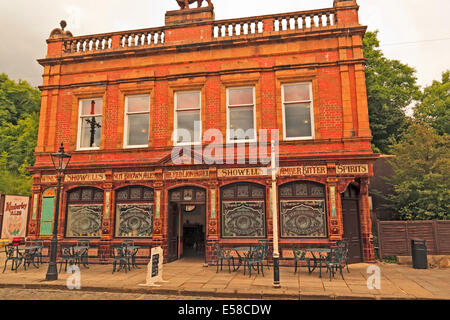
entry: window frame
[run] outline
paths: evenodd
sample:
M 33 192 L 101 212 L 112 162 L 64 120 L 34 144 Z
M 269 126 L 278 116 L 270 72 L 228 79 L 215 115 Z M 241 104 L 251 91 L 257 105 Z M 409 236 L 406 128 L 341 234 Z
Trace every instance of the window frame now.
M 178 105 L 178 94 L 181 93 L 197 93 L 199 96 L 199 107 L 197 108 L 186 109 L 180 110 L 181 112 L 188 111 L 198 111 L 199 113 L 200 119 L 200 123 L 202 123 L 202 90 L 180 90 L 178 91 L 174 91 L 174 132 L 176 132 L 178 128 L 178 112 L 179 110 L 177 109 Z M 200 141 L 183 142 L 181 143 L 178 142 L 177 139 L 173 141 L 173 145 L 176 146 L 188 146 L 201 145 L 203 140 L 202 133 L 203 135 L 202 125 L 200 125 Z M 193 139 L 196 137 L 190 137 Z
M 220 198 L 219 204 L 220 208 L 220 238 L 226 240 L 237 240 L 241 239 L 252 240 L 256 240 L 267 239 L 268 235 L 268 231 L 267 202 L 267 196 L 266 187 L 257 183 L 253 182 L 245 181 L 241 181 L 237 182 L 234 182 L 223 186 L 219 188 Z M 224 203 L 231 203 L 233 202 L 251 202 L 255 203 L 259 202 L 263 203 L 263 231 L 264 235 L 258 236 L 257 237 L 251 236 L 241 236 L 237 237 L 229 236 L 224 235 L 225 224 L 223 215 L 224 213 L 223 207 Z M 239 186 L 247 186 L 249 191 L 249 197 L 238 197 L 238 190 Z M 257 189 L 261 189 L 263 192 L 262 197 L 254 197 L 252 193 L 253 188 Z M 224 192 L 228 189 L 233 188 L 233 198 L 228 198 L 224 196 Z
M 292 240 L 321 239 L 326 239 L 330 236 L 329 225 L 329 218 L 327 186 L 319 182 L 308 180 L 294 180 L 277 186 L 277 192 L 278 196 L 277 203 L 279 215 L 278 217 L 279 225 L 279 233 L 280 239 L 285 240 Z M 322 236 L 313 236 L 309 235 L 305 236 L 284 236 L 282 231 L 284 231 L 282 223 L 282 217 L 283 213 L 281 211 L 283 202 L 287 203 L 290 202 L 303 202 L 305 201 L 323 201 L 324 207 L 324 222 L 325 234 Z M 295 186 L 298 184 L 305 184 L 307 187 L 307 195 L 295 195 Z M 313 187 L 320 187 L 323 191 L 323 196 L 313 195 L 311 191 Z M 287 187 L 291 188 L 292 194 L 290 195 L 281 195 L 281 189 Z
M 283 83 L 281 86 L 282 119 L 283 123 L 283 140 L 286 141 L 307 140 L 311 140 L 315 139 L 315 129 L 314 108 L 313 85 L 311 81 L 304 82 Z M 310 105 L 309 109 L 310 109 L 311 136 L 293 137 L 287 137 L 286 111 L 286 104 L 299 104 L 302 103 L 309 103 Z M 285 100 L 285 86 L 305 85 L 306 83 L 309 87 L 310 100 L 291 101 L 287 102 Z
M 123 144 L 123 148 L 125 149 L 142 148 L 147 148 L 149 145 L 150 133 L 151 101 L 151 95 L 149 94 L 132 94 L 128 95 L 125 95 L 124 104 L 124 127 Z M 128 144 L 129 136 L 128 128 L 129 124 L 129 115 L 135 115 L 138 114 L 149 114 L 148 133 L 147 144 L 141 145 L 130 145 Z M 128 112 L 128 98 L 130 97 L 148 97 L 148 111 L 144 112 Z
M 97 147 L 81 147 L 82 122 L 82 119 L 89 117 L 87 116 L 83 116 L 82 113 L 82 107 L 83 101 L 95 100 L 98 99 L 102 101 L 102 113 L 98 115 L 97 114 L 91 115 L 88 116 L 91 117 L 97 117 L 101 116 L 102 120 L 102 127 L 103 125 L 103 97 L 95 96 L 91 98 L 83 98 L 79 99 L 78 123 L 77 142 L 77 151 L 94 150 L 100 150 L 101 143 L 102 137 L 102 132 L 100 135 L 100 145 Z
M 114 238 L 121 239 L 152 239 L 154 235 L 155 211 L 156 210 L 155 203 L 155 199 L 156 193 L 154 189 L 150 187 L 142 185 L 128 185 L 117 189 L 114 192 L 114 206 L 115 210 L 114 219 L 114 231 L 113 229 Z M 151 236 L 122 236 L 118 235 L 118 227 L 120 226 L 120 222 L 118 206 L 121 205 L 152 205 L 152 215 Z M 141 194 L 139 199 L 131 199 L 130 195 L 133 188 L 141 188 Z M 122 191 L 126 191 L 129 197 L 125 200 L 118 200 L 118 193 Z M 153 195 L 152 199 L 146 199 L 144 196 L 145 189 L 153 191 Z
M 257 142 L 256 117 L 256 98 L 255 85 L 251 86 L 239 86 L 233 87 L 231 86 L 226 88 L 226 141 L 228 144 L 251 143 Z M 230 108 L 247 108 L 249 107 L 252 106 L 253 112 L 253 127 L 254 135 L 253 139 L 232 140 L 230 136 Z M 229 96 L 230 90 L 237 89 L 247 89 L 252 88 L 253 100 L 253 105 L 236 105 L 230 106 L 229 101 Z
M 94 186 L 79 186 L 69 190 L 65 194 L 66 198 L 65 211 L 65 224 L 64 237 L 68 239 L 77 239 L 75 238 L 84 239 L 100 239 L 102 236 L 102 226 L 100 221 L 99 236 L 68 236 L 69 228 L 69 210 L 70 206 L 83 206 L 87 205 L 100 206 L 102 207 L 101 220 L 102 221 L 106 206 L 104 200 L 105 202 L 105 194 L 106 194 L 105 190 Z M 84 189 L 92 189 L 92 198 L 89 200 L 82 200 L 82 193 Z M 76 200 L 71 200 L 70 197 L 71 193 L 76 192 L 80 192 L 80 197 Z M 99 200 L 95 199 L 95 192 L 103 192 L 103 199 Z

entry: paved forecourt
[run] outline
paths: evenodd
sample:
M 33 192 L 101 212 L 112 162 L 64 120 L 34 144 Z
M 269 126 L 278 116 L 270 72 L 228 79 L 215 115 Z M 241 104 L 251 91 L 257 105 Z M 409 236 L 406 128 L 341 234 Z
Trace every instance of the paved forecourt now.
M 281 290 L 273 288 L 273 268 L 264 268 L 265 277 L 254 272 L 251 277 L 243 274 L 243 270 L 229 273 L 227 264 L 217 274 L 215 266 L 203 267 L 203 262 L 199 260 L 183 259 L 163 266 L 163 279 L 169 281 L 158 287 L 144 287 L 139 285 L 146 282 L 147 268 L 143 265 L 126 273 L 123 271 L 112 274 L 112 265 L 90 265 L 88 269 L 81 267 L 80 281 L 81 291 L 101 291 L 114 293 L 149 293 L 186 296 L 259 299 L 414 299 L 450 299 L 450 271 L 446 269 L 432 269 L 422 270 L 414 269 L 409 266 L 382 263 L 374 264 L 359 263 L 349 266 L 350 274 L 345 270 L 343 281 L 339 274 L 331 281 L 324 271 L 321 279 L 318 270 L 309 275 L 306 268 L 300 268 L 298 273 L 294 274 L 293 267 L 280 267 Z M 22 266 L 15 272 L 10 270 L 10 261 L 5 273 L 0 273 L 0 288 L 15 287 L 27 289 L 60 289 L 69 290 L 67 284 L 75 284 L 72 275 L 62 270 L 57 281 L 47 282 L 45 278 L 48 264 L 44 264 L 38 269 L 31 267 L 25 271 Z M 374 275 L 374 271 L 367 272 L 369 266 L 380 266 L 380 289 L 368 289 L 367 279 Z M 3 256 L 0 265 L 3 269 L 4 263 Z

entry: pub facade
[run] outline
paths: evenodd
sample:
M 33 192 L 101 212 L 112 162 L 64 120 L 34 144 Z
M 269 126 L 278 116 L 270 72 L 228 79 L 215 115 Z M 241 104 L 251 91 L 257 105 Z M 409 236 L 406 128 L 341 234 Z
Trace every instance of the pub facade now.
M 164 262 L 170 262 L 188 256 L 199 256 L 207 263 L 215 262 L 214 243 L 231 246 L 256 244 L 260 240 L 274 241 L 273 222 L 277 218 L 281 264 L 288 262 L 292 246 L 329 246 L 342 239 L 350 242 L 350 258 L 353 263 L 374 260 L 368 192 L 369 177 L 373 174 L 373 163 L 379 155 L 372 152 L 365 81 L 362 39 L 366 30 L 358 21 L 358 4 L 353 0 L 335 0 L 331 8 L 215 21 L 213 6 L 167 11 L 164 27 L 74 37 L 64 24 L 50 33 L 47 56 L 38 62 L 44 67 L 41 111 L 35 164 L 30 170 L 33 175 L 32 199 L 27 235 L 50 243 L 55 214 L 59 214 L 58 237 L 60 243 L 74 243 L 79 240 L 91 240 L 90 260 L 107 264 L 111 245 L 130 239 L 141 248 L 138 254 L 141 262 L 148 262 L 151 247 L 160 246 L 164 249 Z M 64 176 L 59 213 L 55 212 L 56 178 L 50 155 L 58 150 L 61 144 L 72 157 Z M 271 154 L 271 140 L 277 143 L 276 199 L 272 199 Z M 271 210 L 272 201 L 276 201 L 276 211 Z

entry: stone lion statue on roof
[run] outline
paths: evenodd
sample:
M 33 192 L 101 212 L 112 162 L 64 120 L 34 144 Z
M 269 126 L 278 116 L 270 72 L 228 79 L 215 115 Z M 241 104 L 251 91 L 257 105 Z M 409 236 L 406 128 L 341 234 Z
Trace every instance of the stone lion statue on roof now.
M 179 5 L 182 10 L 184 9 L 188 9 L 190 4 L 197 2 L 199 8 L 201 7 L 204 0 L 177 0 L 178 5 Z M 213 7 L 211 0 L 205 0 L 208 2 L 208 6 L 211 7 Z

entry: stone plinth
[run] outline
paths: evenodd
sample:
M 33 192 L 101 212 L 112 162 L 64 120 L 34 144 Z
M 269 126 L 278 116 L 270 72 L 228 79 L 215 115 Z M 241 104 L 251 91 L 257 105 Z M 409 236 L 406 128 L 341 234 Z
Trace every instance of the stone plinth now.
M 166 12 L 165 22 L 166 26 L 176 25 L 189 23 L 193 23 L 206 21 L 210 21 L 215 20 L 214 9 L 210 7 L 204 7 L 200 8 L 170 11 Z

